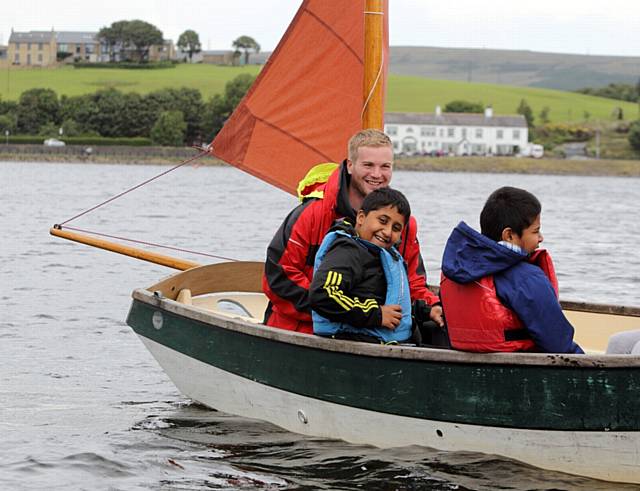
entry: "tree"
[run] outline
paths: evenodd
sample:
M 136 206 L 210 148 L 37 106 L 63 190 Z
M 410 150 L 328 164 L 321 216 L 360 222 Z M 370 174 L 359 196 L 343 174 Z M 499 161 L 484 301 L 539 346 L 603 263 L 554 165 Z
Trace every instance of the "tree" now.
M 129 21 L 121 21 L 113 22 L 110 27 L 104 27 L 99 30 L 97 38 L 108 46 L 109 58 L 111 62 L 115 62 L 116 52 L 116 48 L 118 48 L 118 52 L 121 60 L 124 56 L 124 50 L 126 43 L 126 37 L 125 32 Z
M 549 106 L 545 106 L 540 112 L 539 116 L 541 124 L 546 124 L 550 122 L 549 116 L 550 110 Z
M 628 140 L 632 148 L 637 151 L 640 151 L 640 120 L 637 120 L 630 125 L 628 136 Z
M 3 138 L 7 129 L 10 133 L 14 133 L 16 128 L 16 119 L 14 115 L 8 114 L 0 114 L 0 134 Z
M 123 93 L 116 89 L 112 88 L 97 91 L 89 96 L 96 111 L 91 112 L 89 123 L 91 129 L 95 131 L 102 136 L 111 137 L 115 137 L 122 136 L 125 122 L 125 101 Z
M 260 53 L 260 45 L 252 38 L 248 36 L 243 35 L 233 41 L 232 46 L 234 49 L 244 51 L 244 61 L 245 65 L 249 63 L 249 58 L 250 50 L 252 50 L 256 53 Z
M 133 45 L 138 61 L 141 62 L 148 60 L 148 55 L 150 47 L 154 45 L 163 45 L 163 37 L 162 32 L 153 25 L 144 21 L 138 20 L 133 20 L 128 23 L 125 28 L 125 40 L 127 44 Z
M 524 116 L 526 120 L 528 128 L 534 127 L 534 117 L 533 112 L 531 108 L 528 104 L 525 99 L 522 99 L 516 111 L 519 114 Z
M 36 88 L 25 91 L 21 94 L 16 111 L 17 121 L 17 128 L 19 132 L 27 134 L 38 134 L 40 127 L 49 123 L 58 124 L 60 107 L 57 95 L 52 89 Z
M 455 100 L 448 103 L 444 106 L 444 112 L 463 113 L 484 113 L 484 105 L 480 102 L 475 103 L 464 100 Z
M 154 144 L 166 146 L 179 146 L 183 145 L 187 126 L 184 120 L 182 112 L 178 111 L 166 111 L 161 113 L 156 122 L 151 130 L 151 139 Z
M 624 120 L 624 112 L 622 107 L 618 106 L 613 109 L 611 116 L 615 119 L 620 120 Z
M 185 87 L 180 88 L 163 89 L 149 93 L 144 99 L 145 104 L 154 115 L 152 123 L 156 120 L 160 113 L 164 111 L 178 110 L 182 112 L 187 127 L 185 136 L 187 143 L 200 142 L 202 135 L 203 114 L 205 111 L 205 105 L 199 90 Z
M 112 23 L 110 27 L 103 27 L 98 34 L 98 38 L 108 46 L 111 61 L 115 61 L 116 47 L 119 54 L 120 61 L 126 57 L 125 53 L 128 49 L 132 49 L 136 56 L 137 61 L 142 62 L 148 60 L 148 55 L 150 47 L 154 45 L 163 45 L 163 39 L 162 32 L 153 25 L 149 23 L 139 20 L 128 21 L 124 20 Z
M 86 95 L 68 97 L 64 95 L 60 97 L 60 119 L 64 121 L 74 120 L 78 125 L 78 130 L 80 134 L 98 133 L 92 124 L 98 110 L 92 98 L 92 94 L 84 94 Z
M 2 101 L 0 96 L 0 114 L 14 114 L 14 116 L 17 112 L 18 103 L 15 101 Z
M 199 53 L 201 50 L 201 45 L 198 34 L 192 30 L 187 30 L 181 34 L 178 40 L 177 45 L 182 51 L 187 51 L 189 58 L 189 62 L 191 62 L 194 53 Z
M 210 140 L 219 132 L 225 122 L 240 102 L 255 80 L 254 76 L 247 74 L 241 74 L 225 84 L 225 92 L 223 95 L 219 94 L 215 94 L 209 101 L 206 106 L 203 124 L 203 128 L 207 134 L 205 136 Z

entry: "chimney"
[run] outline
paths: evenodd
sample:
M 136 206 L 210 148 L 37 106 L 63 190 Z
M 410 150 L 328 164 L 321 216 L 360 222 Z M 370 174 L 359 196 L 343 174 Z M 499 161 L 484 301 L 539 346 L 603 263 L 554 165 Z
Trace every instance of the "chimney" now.
M 492 118 L 493 114 L 493 110 L 491 106 L 487 106 L 485 109 L 484 114 L 485 118 L 490 119 L 488 118 Z
M 435 109 L 435 116 L 438 117 L 442 115 L 442 113 L 440 105 L 437 105 Z

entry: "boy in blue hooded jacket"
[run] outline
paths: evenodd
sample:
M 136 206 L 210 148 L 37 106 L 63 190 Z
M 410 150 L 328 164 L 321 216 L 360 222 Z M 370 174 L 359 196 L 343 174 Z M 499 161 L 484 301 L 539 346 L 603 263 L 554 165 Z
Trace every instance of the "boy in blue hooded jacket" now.
M 480 215 L 481 234 L 462 222 L 454 229 L 446 244 L 442 264 L 441 298 L 452 347 L 467 351 L 485 352 L 500 351 L 533 351 L 553 353 L 583 353 L 582 349 L 573 341 L 574 329 L 564 315 L 558 300 L 557 281 L 552 261 L 546 250 L 537 248 L 543 240 L 541 232 L 541 205 L 535 196 L 525 190 L 504 186 L 491 194 Z

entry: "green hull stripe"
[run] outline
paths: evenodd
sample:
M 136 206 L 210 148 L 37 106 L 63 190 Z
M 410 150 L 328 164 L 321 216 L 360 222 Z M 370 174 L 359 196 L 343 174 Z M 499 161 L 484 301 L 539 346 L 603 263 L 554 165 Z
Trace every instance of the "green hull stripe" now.
M 587 368 L 447 363 L 431 361 L 371 357 L 298 346 L 228 330 L 162 311 L 164 321 L 161 330 L 153 328 L 152 315 L 157 309 L 134 299 L 127 321 L 138 334 L 205 363 L 262 384 L 320 400 L 388 414 L 455 423 L 526 429 L 593 431 L 632 431 L 640 429 L 640 368 Z

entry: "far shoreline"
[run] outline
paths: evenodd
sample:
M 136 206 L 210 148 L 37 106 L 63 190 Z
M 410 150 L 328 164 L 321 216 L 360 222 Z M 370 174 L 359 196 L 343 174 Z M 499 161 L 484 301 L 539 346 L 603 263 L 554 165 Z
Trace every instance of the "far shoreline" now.
M 640 160 L 621 160 L 587 159 L 575 160 L 563 159 L 498 157 L 396 157 L 395 169 L 408 171 L 470 173 L 505 173 L 551 175 L 640 177 Z M 177 165 L 191 156 L 197 156 L 197 150 L 182 149 L 181 155 L 169 156 L 164 152 L 158 152 L 155 147 L 150 147 L 148 153 L 138 151 L 126 158 L 122 155 L 82 155 L 62 153 L 25 153 L 3 152 L 0 144 L 0 162 L 55 163 L 138 165 Z M 228 164 L 209 156 L 204 156 L 189 165 L 223 166 Z

